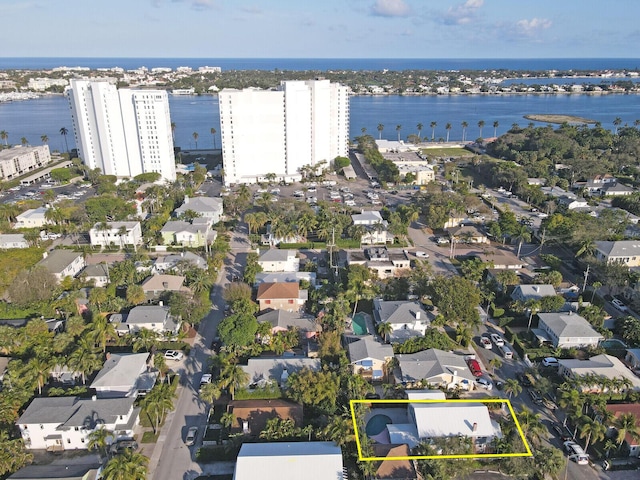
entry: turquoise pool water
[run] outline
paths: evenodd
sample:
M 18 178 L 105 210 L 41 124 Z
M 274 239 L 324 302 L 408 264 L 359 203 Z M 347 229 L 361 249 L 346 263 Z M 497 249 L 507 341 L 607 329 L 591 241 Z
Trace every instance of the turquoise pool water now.
M 600 346 L 604 348 L 613 349 L 624 349 L 628 348 L 626 344 L 620 340 L 616 339 L 610 339 L 600 342 Z
M 391 424 L 392 420 L 388 416 L 381 414 L 376 414 L 367 422 L 366 429 L 366 434 L 371 437 L 380 434 L 385 429 L 387 424 Z
M 352 327 L 354 334 L 359 335 L 367 335 L 367 331 L 366 322 L 364 314 L 360 313 L 356 313 L 352 320 Z

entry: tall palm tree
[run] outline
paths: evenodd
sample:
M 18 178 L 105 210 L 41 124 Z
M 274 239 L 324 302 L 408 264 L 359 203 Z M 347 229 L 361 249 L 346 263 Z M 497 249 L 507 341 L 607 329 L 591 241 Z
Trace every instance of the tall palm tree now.
M 531 241 L 531 233 L 526 225 L 519 225 L 515 234 L 514 238 L 518 243 L 517 257 L 520 257 L 521 248 L 523 243 Z
M 115 456 L 106 464 L 102 474 L 103 480 L 145 480 L 148 472 L 148 463 L 149 459 L 140 453 L 135 452 L 130 449 L 126 449 L 123 453 Z
M 135 335 L 134 339 L 133 346 L 134 351 L 138 352 L 142 351 L 147 352 L 151 351 L 155 347 L 159 340 L 159 336 L 156 331 L 145 328 L 141 328 Z
M 400 141 L 400 132 L 402 127 L 401 125 L 397 125 L 396 127 L 396 131 L 398 136 L 398 141 Z
M 214 151 L 216 148 L 216 135 L 217 131 L 216 129 L 212 127 L 210 130 L 211 135 L 212 135 L 213 139 Z
M 490 360 L 489 364 L 492 368 L 492 371 L 495 375 L 495 370 L 501 368 L 503 364 L 499 357 L 494 357 Z
M 27 365 L 28 370 L 30 371 L 35 378 L 37 382 L 37 386 L 39 395 L 42 395 L 42 390 L 50 374 L 51 370 L 53 366 L 52 363 L 53 357 L 45 359 L 43 358 L 35 357 L 28 360 Z
M 585 438 L 586 436 L 586 441 L 584 449 L 586 453 L 589 446 L 592 441 L 597 442 L 604 439 L 606 435 L 607 429 L 605 425 L 600 422 L 597 422 L 585 415 L 581 420 L 579 428 L 580 434 L 580 438 Z
M 437 122 L 433 121 L 431 122 L 430 123 L 430 127 L 432 130 L 432 135 L 431 140 L 434 141 L 435 137 L 435 129 L 437 125 Z
M 111 441 L 114 437 L 114 432 L 108 429 L 102 425 L 101 427 L 97 428 L 91 432 L 88 436 L 88 450 L 98 450 L 103 457 L 107 457 L 107 448 Z
M 9 135 L 7 131 L 6 130 L 2 130 L 1 132 L 0 130 L 0 139 L 4 141 L 5 143 L 5 147 L 9 146 L 8 145 L 8 137 Z
M 188 284 L 192 291 L 197 294 L 204 292 L 208 292 L 214 284 L 213 280 L 209 274 L 204 270 L 196 269 L 189 273 L 188 278 L 189 283 Z
M 86 384 L 86 375 L 99 369 L 102 365 L 102 360 L 95 347 L 95 343 L 91 337 L 87 335 L 83 335 L 78 339 L 75 350 L 67 357 L 66 364 L 73 371 L 81 373 L 83 384 Z
M 221 394 L 221 389 L 219 385 L 214 382 L 205 384 L 200 391 L 199 396 L 202 400 L 212 405 L 216 400 L 220 398 Z
M 384 125 L 382 124 L 378 124 L 377 127 L 377 129 L 379 133 L 379 139 L 381 139 L 382 133 L 384 129 Z
M 417 125 L 418 137 L 419 141 L 421 141 L 421 132 L 423 128 L 423 124 L 422 123 L 418 123 Z
M 479 133 L 480 133 L 479 137 L 482 138 L 482 132 L 484 125 L 485 127 L 485 122 L 484 120 L 480 120 L 479 122 L 478 120 Z
M 28 139 L 26 137 L 22 137 L 21 140 L 22 147 L 23 146 L 27 146 L 29 143 Z
M 43 144 L 47 144 L 49 140 L 48 136 L 45 133 L 44 135 L 40 135 L 42 136 L 40 137 Z
M 535 413 L 526 406 L 522 406 L 521 411 L 517 414 L 517 418 L 523 432 L 527 436 L 533 441 L 537 443 L 543 434 L 547 431 L 546 427 L 542 423 L 540 414 Z
M 198 132 L 194 132 L 193 131 L 192 136 L 195 142 L 195 147 L 196 151 L 198 149 L 198 145 L 197 143 L 199 136 Z
M 640 429 L 637 425 L 637 420 L 636 416 L 632 413 L 622 413 L 614 422 L 614 426 L 616 430 L 616 440 L 620 446 L 625 439 L 627 434 L 631 435 L 635 439 L 640 438 Z
M 446 142 L 450 142 L 449 141 L 450 130 L 452 129 L 452 127 L 451 123 L 447 123 L 445 126 L 446 132 L 447 132 L 446 137 Z
M 175 142 L 175 137 L 176 123 L 172 121 L 170 125 L 172 137 L 173 142 Z
M 613 122 L 613 124 L 615 128 L 614 134 L 617 134 L 619 126 L 622 124 L 622 120 L 620 117 L 616 117 Z
M 236 389 L 244 387 L 249 380 L 248 374 L 238 365 L 235 363 L 229 363 L 227 367 L 221 371 L 219 381 L 221 386 L 228 389 L 231 398 L 233 401 Z
M 362 127 L 361 130 L 362 135 L 364 136 L 366 133 L 367 129 L 366 127 Z
M 61 127 L 59 131 L 60 133 L 64 138 L 67 155 L 69 152 L 69 150 L 67 141 L 68 129 L 65 127 Z
M 117 337 L 117 333 L 113 324 L 107 321 L 106 317 L 100 315 L 95 317 L 90 327 L 90 330 L 94 343 L 99 346 L 104 353 L 106 350 L 106 345 L 108 341 Z
M 466 130 L 468 126 L 468 122 L 464 121 L 461 124 L 463 133 L 462 134 L 462 141 L 464 142 L 466 139 Z
M 497 128 L 499 127 L 499 123 L 498 121 L 494 121 L 493 123 L 494 133 L 494 137 L 498 136 L 497 135 Z
M 526 300 L 524 305 L 527 310 L 529 310 L 528 327 L 529 332 L 531 324 L 532 320 L 532 317 L 540 311 L 541 305 L 540 300 L 533 298 Z
M 522 391 L 522 387 L 517 380 L 518 379 L 510 378 L 505 381 L 504 388 L 505 394 L 506 392 L 510 399 L 513 395 L 518 396 Z
M 389 337 L 393 330 L 393 328 L 390 322 L 385 322 L 383 321 L 378 324 L 376 330 L 377 328 L 377 333 L 383 337 L 386 343 L 387 342 L 388 342 Z

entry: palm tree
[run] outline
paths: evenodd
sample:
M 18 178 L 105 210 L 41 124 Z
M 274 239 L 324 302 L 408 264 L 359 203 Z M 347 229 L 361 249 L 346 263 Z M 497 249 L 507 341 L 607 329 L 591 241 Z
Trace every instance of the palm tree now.
M 67 140 L 68 130 L 66 127 L 62 127 L 59 131 L 61 135 L 63 135 L 65 143 L 66 151 L 68 155 L 69 151 Z
M 432 135 L 431 140 L 434 141 L 435 137 L 435 129 L 437 125 L 437 122 L 433 121 L 431 122 L 430 123 L 430 128 L 432 128 Z
M 482 138 L 482 132 L 484 125 L 485 127 L 485 122 L 484 120 L 480 120 L 479 122 L 478 120 L 479 133 L 480 133 L 479 137 Z
M 587 452 L 589 446 L 592 441 L 597 442 L 604 439 L 607 431 L 607 427 L 600 422 L 596 422 L 589 417 L 585 415 L 582 419 L 581 423 L 579 427 L 580 434 L 580 438 L 585 438 L 586 436 L 586 441 L 584 450 Z
M 219 381 L 221 386 L 228 389 L 230 395 L 232 400 L 234 399 L 234 395 L 237 388 L 242 388 L 249 380 L 248 374 L 238 365 L 234 363 L 229 363 L 227 367 L 221 371 Z
M 518 243 L 517 257 L 520 258 L 521 248 L 523 243 L 531 241 L 531 233 L 526 225 L 519 225 L 516 230 L 514 238 Z
M 493 123 L 494 133 L 494 137 L 498 136 L 497 135 L 497 128 L 499 127 L 499 123 L 498 121 L 494 121 Z
M 378 124 L 377 127 L 377 129 L 379 133 L 379 139 L 381 139 L 382 133 L 382 132 L 384 129 L 384 125 L 382 124 Z
M 450 142 L 449 141 L 450 130 L 452 129 L 452 127 L 451 123 L 447 123 L 445 126 L 446 132 L 447 130 L 446 138 L 446 142 Z
M 421 141 L 421 132 L 423 128 L 423 124 L 422 123 L 418 123 L 417 126 L 418 136 L 418 140 Z
M 156 331 L 145 328 L 141 328 L 135 335 L 133 346 L 134 351 L 138 352 L 142 351 L 146 352 L 150 352 L 156 345 L 159 340 L 159 336 Z
M 145 480 L 147 476 L 147 467 L 149 459 L 140 453 L 135 452 L 130 449 L 126 449 L 123 453 L 115 456 L 106 464 L 102 474 L 103 480 Z
M 562 389 L 560 395 L 558 404 L 562 408 L 570 415 L 581 414 L 584 403 L 584 397 L 578 390 L 574 388 L 568 389 Z
M 535 413 L 525 406 L 522 406 L 521 410 L 517 415 L 517 419 L 520 424 L 523 433 L 533 441 L 537 442 L 547 429 L 542 423 L 540 414 Z
M 400 141 L 400 132 L 402 127 L 401 125 L 397 125 L 396 127 L 396 131 L 398 136 L 398 141 Z
M 381 322 L 377 325 L 377 333 L 383 337 L 386 343 L 387 342 L 388 342 L 389 337 L 393 330 L 393 328 L 390 322 L 383 322 L 385 321 Z
M 213 285 L 213 280 L 209 274 L 205 270 L 197 269 L 188 274 L 189 280 L 189 286 L 193 292 L 197 294 L 210 291 L 210 290 Z
M 145 412 L 152 421 L 152 425 L 154 433 L 158 432 L 160 424 L 164 418 L 165 413 L 173 408 L 173 403 L 172 399 L 174 395 L 170 385 L 164 384 L 156 385 L 146 397 L 142 400 L 141 405 Z
M 592 294 L 591 303 L 593 303 L 595 295 L 597 291 L 601 286 L 602 288 L 602 283 L 598 281 L 596 281 L 592 283 Z
M 501 368 L 503 364 L 499 357 L 494 357 L 490 360 L 489 364 L 492 368 L 492 371 L 495 375 L 495 370 Z
M 540 310 L 541 306 L 540 301 L 534 298 L 532 298 L 528 300 L 524 303 L 525 308 L 529 310 L 528 329 L 529 332 L 531 324 L 533 315 L 535 315 Z
M 221 387 L 216 383 L 213 382 L 204 384 L 200 391 L 199 396 L 202 400 L 212 405 L 216 400 L 220 398 L 221 394 Z
M 216 148 L 216 135 L 217 131 L 216 129 L 212 127 L 210 130 L 211 135 L 212 135 L 213 139 L 214 151 Z
M 87 335 L 83 335 L 78 339 L 76 347 L 73 351 L 67 358 L 66 365 L 75 372 L 80 372 L 82 377 L 83 384 L 86 384 L 86 375 L 97 370 L 102 366 L 102 359 L 98 354 L 95 347 L 95 343 L 91 337 Z
M 102 316 L 96 316 L 93 321 L 90 327 L 92 338 L 95 344 L 101 347 L 103 354 L 106 350 L 106 345 L 108 341 L 117 337 L 117 333 L 113 324 L 107 321 L 106 317 Z
M 468 122 L 464 121 L 461 124 L 463 133 L 462 134 L 462 141 L 464 142 L 466 138 L 466 130 L 468 126 Z
M 49 140 L 47 135 L 45 133 L 44 135 L 40 135 L 42 136 L 40 137 L 43 144 L 47 144 Z
M 26 365 L 28 369 L 36 379 L 39 396 L 42 394 L 42 390 L 51 372 L 52 364 L 53 357 L 47 359 L 36 357 L 29 359 Z
M 1 132 L 0 130 L 0 139 L 4 141 L 5 143 L 5 147 L 9 146 L 8 145 L 8 137 L 9 135 L 7 131 L 6 130 L 2 130 Z
M 195 142 L 195 147 L 196 151 L 198 149 L 198 145 L 197 143 L 199 136 L 200 135 L 196 132 L 194 132 L 193 131 L 192 136 Z
M 617 450 L 618 446 L 613 440 L 614 439 L 607 439 L 604 444 L 603 447 L 606 453 L 606 457 L 609 458 L 612 450 Z
M 102 425 L 91 432 L 88 436 L 88 450 L 98 450 L 104 458 L 107 456 L 107 448 L 111 441 L 114 437 L 114 432 L 108 429 Z
M 366 133 L 367 129 L 366 127 L 362 127 L 361 130 L 362 135 L 364 136 Z
M 505 393 L 507 393 L 510 399 L 513 395 L 518 396 L 522 391 L 522 387 L 516 379 L 510 378 L 505 381 L 504 388 Z
M 616 430 L 616 440 L 620 446 L 625 439 L 627 434 L 631 435 L 635 439 L 640 438 L 640 429 L 637 425 L 637 420 L 636 416 L 632 413 L 622 413 L 614 422 L 614 426 Z
M 613 124 L 615 127 L 614 135 L 615 134 L 617 134 L 619 126 L 622 124 L 622 120 L 620 117 L 616 117 L 613 122 Z
M 22 137 L 21 140 L 22 147 L 23 146 L 27 146 L 29 143 L 28 139 L 26 137 Z
M 172 141 L 175 142 L 175 137 L 176 123 L 172 121 L 170 125 L 172 137 Z

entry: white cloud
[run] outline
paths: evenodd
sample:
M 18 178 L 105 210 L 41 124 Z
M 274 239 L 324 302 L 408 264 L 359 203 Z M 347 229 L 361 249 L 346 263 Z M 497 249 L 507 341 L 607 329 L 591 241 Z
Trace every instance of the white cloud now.
M 467 0 L 466 2 L 449 8 L 445 13 L 441 15 L 440 21 L 447 25 L 463 25 L 471 23 L 477 16 L 478 10 L 484 5 L 484 0 Z
M 374 16 L 391 17 L 407 17 L 410 13 L 410 7 L 402 0 L 376 0 L 376 3 L 371 8 L 371 12 Z
M 516 32 L 522 35 L 527 36 L 534 36 L 543 30 L 550 28 L 552 24 L 551 20 L 540 18 L 532 18 L 531 20 L 523 19 L 516 22 L 515 27 Z

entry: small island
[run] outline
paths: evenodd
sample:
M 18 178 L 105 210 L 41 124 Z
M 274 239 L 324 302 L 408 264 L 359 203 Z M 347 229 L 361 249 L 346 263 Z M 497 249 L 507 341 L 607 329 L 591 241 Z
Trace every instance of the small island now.
M 585 118 L 571 115 L 557 114 L 526 114 L 523 118 L 533 121 L 543 122 L 557 124 L 569 123 L 570 124 L 594 124 L 597 122 L 594 120 Z

